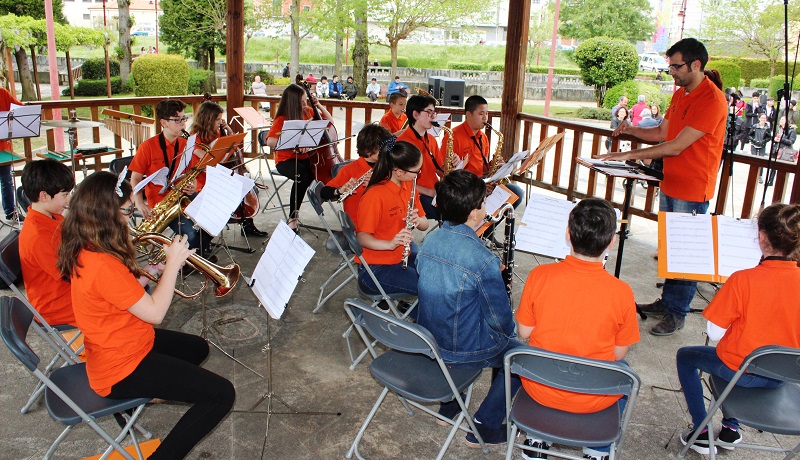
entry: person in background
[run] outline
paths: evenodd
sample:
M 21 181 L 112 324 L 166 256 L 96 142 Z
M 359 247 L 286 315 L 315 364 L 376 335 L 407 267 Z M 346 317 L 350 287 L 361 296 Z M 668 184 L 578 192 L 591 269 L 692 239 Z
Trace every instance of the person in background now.
M 616 130 L 620 124 L 625 123 L 629 123 L 628 118 L 628 109 L 624 106 L 620 106 L 615 113 L 612 109 L 612 113 L 614 113 L 617 115 L 612 115 L 611 125 L 610 126 L 612 130 Z M 610 137 L 607 138 L 605 143 L 607 150 L 611 151 L 610 150 L 611 145 L 612 141 Z
M 654 127 L 659 125 L 660 121 L 653 119 L 651 111 L 649 108 L 644 108 L 640 113 L 641 118 L 638 125 L 639 126 L 644 128 L 649 127 Z
M 376 78 L 372 78 L 370 83 L 367 87 L 366 91 L 367 95 L 371 102 L 376 102 L 380 94 L 381 89 L 379 84 L 377 83 Z
M 405 124 L 407 120 L 406 109 L 407 97 L 398 92 L 389 96 L 388 99 L 390 106 L 381 119 L 379 124 L 389 130 L 393 135 L 398 136 L 402 133 Z
M 407 97 L 408 97 L 408 86 L 404 85 L 401 81 L 399 76 L 395 76 L 394 80 L 390 82 L 388 86 L 387 97 L 395 93 L 400 93 Z
M 342 87 L 343 93 L 348 100 L 354 100 L 358 93 L 358 88 L 355 84 L 352 76 L 348 76 L 346 81 Z
M 261 77 L 258 75 L 256 75 L 252 84 L 251 85 L 251 91 L 253 95 L 266 95 L 267 85 L 261 81 Z M 270 108 L 269 102 L 259 102 L 260 106 L 262 110 L 268 111 Z
M 789 103 L 788 118 L 788 122 L 790 126 L 796 126 L 797 122 L 797 101 L 793 99 Z M 784 107 L 779 113 L 779 118 L 784 116 L 787 112 Z
M 344 98 L 343 92 L 343 88 L 338 76 L 334 74 L 329 84 L 329 98 L 340 99 Z
M 0 166 L 0 196 L 2 200 L 2 205 L 6 220 L 10 222 L 21 222 L 25 219 L 16 212 L 14 182 L 12 176 L 12 166 L 10 160 L 7 164 Z M 0 87 L 0 111 L 10 111 L 11 104 L 22 105 L 24 104 L 15 98 L 9 91 L 4 88 Z M 0 153 L 13 154 L 12 141 L 5 139 L 0 139 Z
M 749 138 L 751 149 L 751 154 L 754 156 L 766 157 L 766 145 L 770 137 L 770 126 L 768 122 L 766 113 L 760 113 L 758 123 L 750 127 Z M 763 168 L 759 168 L 759 175 L 758 182 L 763 184 Z
M 630 111 L 631 115 L 631 122 L 633 126 L 638 126 L 638 124 L 641 119 L 641 111 L 649 107 L 645 101 L 646 98 L 645 95 L 638 95 L 638 102 L 632 107 Z
M 283 68 L 282 73 L 282 77 L 287 78 L 290 76 L 290 63 L 286 63 L 286 66 Z
M 317 98 L 329 98 L 329 88 L 330 90 L 329 83 L 327 77 L 323 75 L 320 79 L 319 83 L 316 87 L 316 92 Z
M 658 104 L 652 104 L 650 107 L 651 114 L 652 118 L 658 122 L 660 124 L 663 119 L 663 115 L 661 114 L 660 107 Z
M 629 99 L 625 96 L 624 95 L 619 97 L 618 103 L 614 106 L 612 107 L 611 111 L 612 119 L 616 117 L 617 113 L 617 110 L 621 107 L 625 107 L 627 110 L 628 103 L 629 103 Z M 627 111 L 626 112 L 626 118 L 627 116 Z

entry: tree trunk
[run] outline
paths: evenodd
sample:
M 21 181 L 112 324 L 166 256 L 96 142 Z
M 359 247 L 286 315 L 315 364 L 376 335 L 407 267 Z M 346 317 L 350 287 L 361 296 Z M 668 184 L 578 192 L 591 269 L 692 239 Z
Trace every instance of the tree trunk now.
M 199 68 L 205 70 L 210 70 L 207 50 L 203 48 L 199 48 L 196 53 L 196 59 L 198 63 Z
M 216 73 L 215 52 L 215 48 L 212 46 L 209 50 L 209 60 L 210 62 L 209 69 L 212 73 L 212 86 L 213 90 L 212 93 L 216 93 Z
M 343 74 L 342 70 L 343 66 L 344 46 L 344 39 L 342 35 L 341 31 L 337 31 L 335 35 L 335 60 L 334 73 L 339 76 L 340 76 L 340 80 L 345 80 L 346 78 Z
M 132 58 L 131 51 L 131 38 L 130 34 L 131 24 L 129 6 L 129 0 L 118 0 L 118 8 L 119 46 L 123 52 L 120 58 L 120 77 L 123 84 L 127 82 L 131 69 Z
M 38 75 L 38 67 L 36 64 L 36 59 L 35 46 L 31 44 L 31 60 L 34 64 L 33 70 L 34 82 L 38 101 L 41 101 L 41 92 Z M 68 66 L 69 71 L 69 59 L 67 62 Z
M 356 10 L 355 25 L 355 39 L 352 56 L 353 62 L 353 76 L 362 96 L 366 94 L 368 61 L 369 52 L 368 47 L 366 5 Z
M 300 0 L 292 0 L 290 6 L 291 35 L 290 48 L 290 81 L 294 82 L 294 78 L 299 72 L 299 47 L 301 38 L 300 37 L 300 20 L 299 16 L 300 12 Z
M 394 78 L 394 76 L 398 75 L 398 67 L 397 63 L 398 51 L 398 42 L 399 41 L 395 40 L 390 41 L 391 62 L 392 72 L 391 70 L 390 80 Z
M 29 65 L 27 53 L 24 47 L 20 47 L 14 54 L 17 63 L 17 67 L 19 71 L 20 82 L 22 86 L 22 94 L 21 101 L 32 101 L 36 100 L 36 95 L 31 74 L 31 70 Z
M 7 73 L 9 72 L 9 64 L 6 60 L 6 48 L 4 44 L 0 44 L 0 87 L 4 88 L 9 89 L 10 92 L 14 93 L 14 89 L 9 87 L 9 81 L 7 77 Z

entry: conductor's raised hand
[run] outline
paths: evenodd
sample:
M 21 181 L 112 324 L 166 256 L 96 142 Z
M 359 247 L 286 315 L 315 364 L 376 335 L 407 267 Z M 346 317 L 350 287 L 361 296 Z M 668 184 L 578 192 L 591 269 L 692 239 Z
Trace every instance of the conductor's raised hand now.
M 185 235 L 177 235 L 173 238 L 171 243 L 163 248 L 166 258 L 165 267 L 169 267 L 180 268 L 191 254 L 195 253 L 195 249 L 189 249 L 188 236 L 184 234 Z

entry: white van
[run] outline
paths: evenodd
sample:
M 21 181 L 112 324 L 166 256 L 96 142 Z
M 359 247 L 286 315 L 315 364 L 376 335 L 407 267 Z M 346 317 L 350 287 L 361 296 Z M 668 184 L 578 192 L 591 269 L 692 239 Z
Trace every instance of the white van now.
M 645 53 L 639 55 L 639 67 L 641 71 L 652 72 L 657 72 L 660 70 L 666 73 L 670 70 L 666 61 L 662 56 L 655 53 Z

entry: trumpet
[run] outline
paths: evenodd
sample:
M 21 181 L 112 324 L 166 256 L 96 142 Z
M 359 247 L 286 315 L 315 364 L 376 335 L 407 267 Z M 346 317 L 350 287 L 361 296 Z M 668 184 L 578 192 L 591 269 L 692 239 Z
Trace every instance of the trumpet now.
M 197 292 L 186 294 L 175 288 L 175 293 L 180 297 L 189 299 L 197 297 L 206 289 L 210 280 L 216 286 L 215 297 L 223 297 L 233 289 L 238 281 L 240 273 L 240 267 L 234 263 L 224 267 L 215 264 L 197 254 L 191 254 L 187 259 L 186 263 L 192 268 L 205 276 L 204 283 Z M 171 240 L 162 234 L 149 232 L 140 232 L 132 228 L 131 231 L 134 236 L 133 245 L 152 245 L 159 249 L 155 255 L 148 260 L 150 264 L 155 265 L 162 262 L 164 257 L 163 247 L 171 244 Z M 146 272 L 142 273 L 154 282 L 159 282 L 158 278 Z
M 406 226 L 405 228 L 410 231 L 414 229 L 414 224 L 411 218 L 414 208 L 417 180 L 416 175 L 413 180 L 413 181 L 410 199 L 408 203 L 407 213 L 405 218 Z M 411 246 L 410 241 L 404 245 L 402 256 L 402 269 L 407 269 Z
M 353 187 L 345 192 L 346 193 L 341 194 L 337 200 L 338 203 L 342 203 L 345 199 L 355 192 L 359 187 L 368 181 L 371 176 L 373 170 L 371 168 L 361 176 Z

